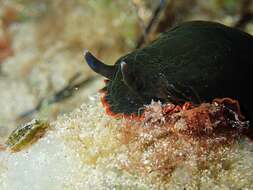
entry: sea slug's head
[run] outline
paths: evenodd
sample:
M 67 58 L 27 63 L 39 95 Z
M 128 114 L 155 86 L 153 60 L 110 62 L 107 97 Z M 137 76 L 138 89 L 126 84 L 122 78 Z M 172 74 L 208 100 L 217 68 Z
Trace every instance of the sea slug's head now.
M 84 56 L 87 63 L 92 70 L 108 79 L 105 87 L 100 91 L 104 93 L 102 102 L 106 108 L 107 113 L 111 115 L 137 115 L 141 113 L 144 105 L 149 104 L 153 100 L 162 100 L 166 96 L 162 89 L 163 84 L 162 82 L 162 77 L 158 74 L 152 73 L 152 69 L 147 68 L 141 65 L 143 63 L 136 63 L 132 60 L 128 59 L 128 55 L 120 58 L 114 66 L 107 65 L 102 62 L 95 57 L 89 52 L 85 50 Z

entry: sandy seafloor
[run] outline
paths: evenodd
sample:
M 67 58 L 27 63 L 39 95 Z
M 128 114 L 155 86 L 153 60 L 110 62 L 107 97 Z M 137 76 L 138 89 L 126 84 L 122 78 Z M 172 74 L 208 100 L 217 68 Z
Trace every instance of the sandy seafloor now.
M 144 134 L 140 137 L 144 142 L 153 140 L 158 142 L 146 149 L 139 145 L 137 141 L 125 142 L 125 120 L 114 119 L 106 115 L 97 95 L 93 95 L 103 86 L 102 78 L 98 78 L 84 88 L 78 90 L 73 97 L 63 102 L 49 106 L 45 106 L 37 113 L 26 120 L 37 118 L 50 120 L 51 127 L 43 137 L 30 147 L 19 152 L 13 153 L 6 151 L 0 151 L 0 190 L 19 190 L 96 189 L 170 189 L 175 190 L 220 189 L 253 190 L 253 144 L 246 138 L 239 138 L 229 147 L 225 146 L 203 156 L 203 159 L 208 161 L 206 165 L 200 166 L 196 158 L 196 152 L 192 151 L 193 146 L 178 140 L 178 148 L 174 152 L 166 151 L 168 147 L 172 148 L 169 143 L 176 143 L 171 139 L 159 140 L 156 136 Z M 27 121 L 16 120 L 18 116 L 36 105 L 41 98 L 49 96 L 66 85 L 71 77 L 79 71 L 84 80 L 94 75 L 84 63 L 82 53 L 84 48 L 89 49 L 108 63 L 113 63 L 118 57 L 134 48 L 134 42 L 141 31 L 137 23 L 139 19 L 135 10 L 129 11 L 133 7 L 124 1 L 117 1 L 117 3 L 106 4 L 104 0 L 83 2 L 79 1 L 62 4 L 62 0 L 41 3 L 38 10 L 33 8 L 37 5 L 27 1 L 0 1 L 3 5 L 0 9 L 0 39 L 9 38 L 13 54 L 2 61 L 0 67 L 0 143 L 3 144 L 10 133 L 16 126 Z M 229 25 L 238 19 L 238 15 L 225 15 L 221 10 L 217 15 L 214 8 L 208 7 L 214 2 L 206 3 L 200 1 L 199 6 L 190 7 L 188 15 L 184 15 L 184 19 L 209 19 L 223 22 Z M 14 17 L 9 20 L 12 24 L 5 26 L 5 8 L 18 15 L 18 19 Z M 139 10 L 141 16 L 146 22 L 151 14 L 150 9 L 144 7 Z M 189 156 L 181 162 L 174 162 L 176 157 L 185 154 Z M 172 163 L 171 168 L 160 167 L 160 162 L 163 164 Z M 247 30 L 252 31 L 252 24 L 248 24 Z M 207 6 L 210 12 L 206 13 Z M 49 12 L 44 11 L 49 8 Z
M 44 137 L 29 148 L 16 153 L 11 153 L 8 151 L 0 152 L 0 190 L 9 190 L 13 189 L 24 190 L 31 189 L 36 190 L 53 189 L 51 190 L 64 189 L 176 189 L 180 190 L 185 189 L 189 190 L 202 189 L 237 189 L 248 190 L 253 189 L 253 143 L 246 138 L 242 137 L 236 141 L 229 147 L 224 146 L 213 151 L 208 152 L 208 155 L 203 154 L 203 159 L 207 160 L 204 166 L 200 165 L 197 159 L 197 155 L 192 146 L 188 143 L 180 140 L 172 141 L 171 137 L 160 139 L 155 134 L 143 133 L 142 135 L 157 141 L 154 145 L 144 149 L 138 146 L 138 142 L 124 143 L 124 136 L 125 122 L 121 119 L 112 119 L 105 114 L 100 103 L 97 103 L 97 97 L 92 97 L 95 99 L 75 110 L 71 113 L 58 118 L 57 120 L 51 123 L 51 127 Z M 163 162 L 165 156 L 167 160 L 177 155 L 184 154 L 187 151 L 187 158 L 183 161 L 174 165 L 173 170 L 165 169 L 168 173 L 164 173 L 159 167 L 154 166 L 155 162 Z M 172 153 L 168 149 L 171 145 L 165 143 L 172 143 L 177 144 L 178 150 Z M 163 153 L 163 157 L 153 159 L 152 155 Z

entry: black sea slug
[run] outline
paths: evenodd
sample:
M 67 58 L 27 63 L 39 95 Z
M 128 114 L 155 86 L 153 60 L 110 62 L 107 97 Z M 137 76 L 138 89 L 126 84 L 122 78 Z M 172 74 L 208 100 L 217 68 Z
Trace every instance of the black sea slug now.
M 240 103 L 242 113 L 250 120 L 253 120 L 252 101 L 253 95 L 252 84 L 253 70 L 251 69 L 253 65 L 253 37 L 245 32 L 218 23 L 203 21 L 193 21 L 181 24 L 161 34 L 159 38 L 144 48 L 136 50 L 118 59 L 113 66 L 106 65 L 93 56 L 90 52 L 85 51 L 85 58 L 89 66 L 96 72 L 102 75 L 108 79 L 106 86 L 102 89 L 105 94 L 103 100 L 107 107 L 107 113 L 130 115 L 141 113 L 144 105 L 150 104 L 151 100 L 166 102 L 171 102 L 174 104 L 181 105 L 185 102 L 190 102 L 197 105 L 203 102 L 210 102 L 214 99 L 227 97 L 236 100 Z

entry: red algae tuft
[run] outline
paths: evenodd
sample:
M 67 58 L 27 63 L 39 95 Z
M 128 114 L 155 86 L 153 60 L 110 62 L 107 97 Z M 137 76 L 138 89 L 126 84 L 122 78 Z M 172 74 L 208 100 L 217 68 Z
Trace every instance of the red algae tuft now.
M 204 103 L 198 106 L 187 106 L 187 109 L 180 109 L 172 104 L 162 104 L 159 102 L 153 102 L 145 109 L 142 122 L 135 122 L 127 119 L 127 124 L 123 131 L 123 138 L 122 142 L 128 146 L 128 163 L 123 165 L 129 172 L 142 174 L 146 176 L 150 176 L 151 180 L 168 181 L 176 168 L 179 168 L 187 165 L 187 169 L 191 172 L 201 172 L 207 169 L 214 168 L 215 172 L 218 172 L 218 166 L 225 170 L 229 167 L 228 156 L 231 149 L 245 133 L 248 128 L 247 122 L 239 119 L 239 113 L 224 104 L 217 102 L 211 103 Z M 199 171 L 195 171 L 197 167 Z
M 4 37 L 1 38 L 0 36 L 0 64 L 8 57 L 12 55 L 13 55 L 13 51 L 10 46 L 11 46 L 9 40 Z

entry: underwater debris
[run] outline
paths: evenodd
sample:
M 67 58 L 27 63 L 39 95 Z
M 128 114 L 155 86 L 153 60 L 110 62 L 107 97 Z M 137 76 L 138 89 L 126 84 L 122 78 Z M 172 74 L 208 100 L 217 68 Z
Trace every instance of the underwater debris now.
M 151 30 L 154 24 L 159 17 L 159 16 L 164 8 L 166 4 L 166 2 L 164 0 L 160 0 L 159 4 L 154 11 L 148 24 L 144 30 L 143 33 L 137 41 L 136 46 L 135 48 L 137 49 L 141 47 L 145 42 L 145 41 Z
M 34 108 L 27 111 L 19 115 L 18 119 L 22 119 L 27 117 L 30 116 L 36 112 L 38 112 L 43 106 L 44 105 L 49 105 L 63 101 L 69 98 L 75 94 L 76 90 L 76 89 L 80 89 L 84 87 L 88 84 L 96 79 L 96 77 L 90 77 L 86 79 L 80 80 L 82 81 L 77 81 L 80 75 L 80 73 L 78 73 L 72 77 L 69 81 L 68 84 L 61 89 L 59 90 L 49 97 L 46 97 L 42 98 Z
M 16 152 L 21 150 L 30 145 L 36 141 L 44 135 L 46 131 L 49 127 L 50 126 L 48 122 L 37 120 L 32 120 L 31 122 L 27 123 L 16 128 L 9 136 L 5 144 L 8 146 L 6 147 L 12 151 L 12 152 Z

